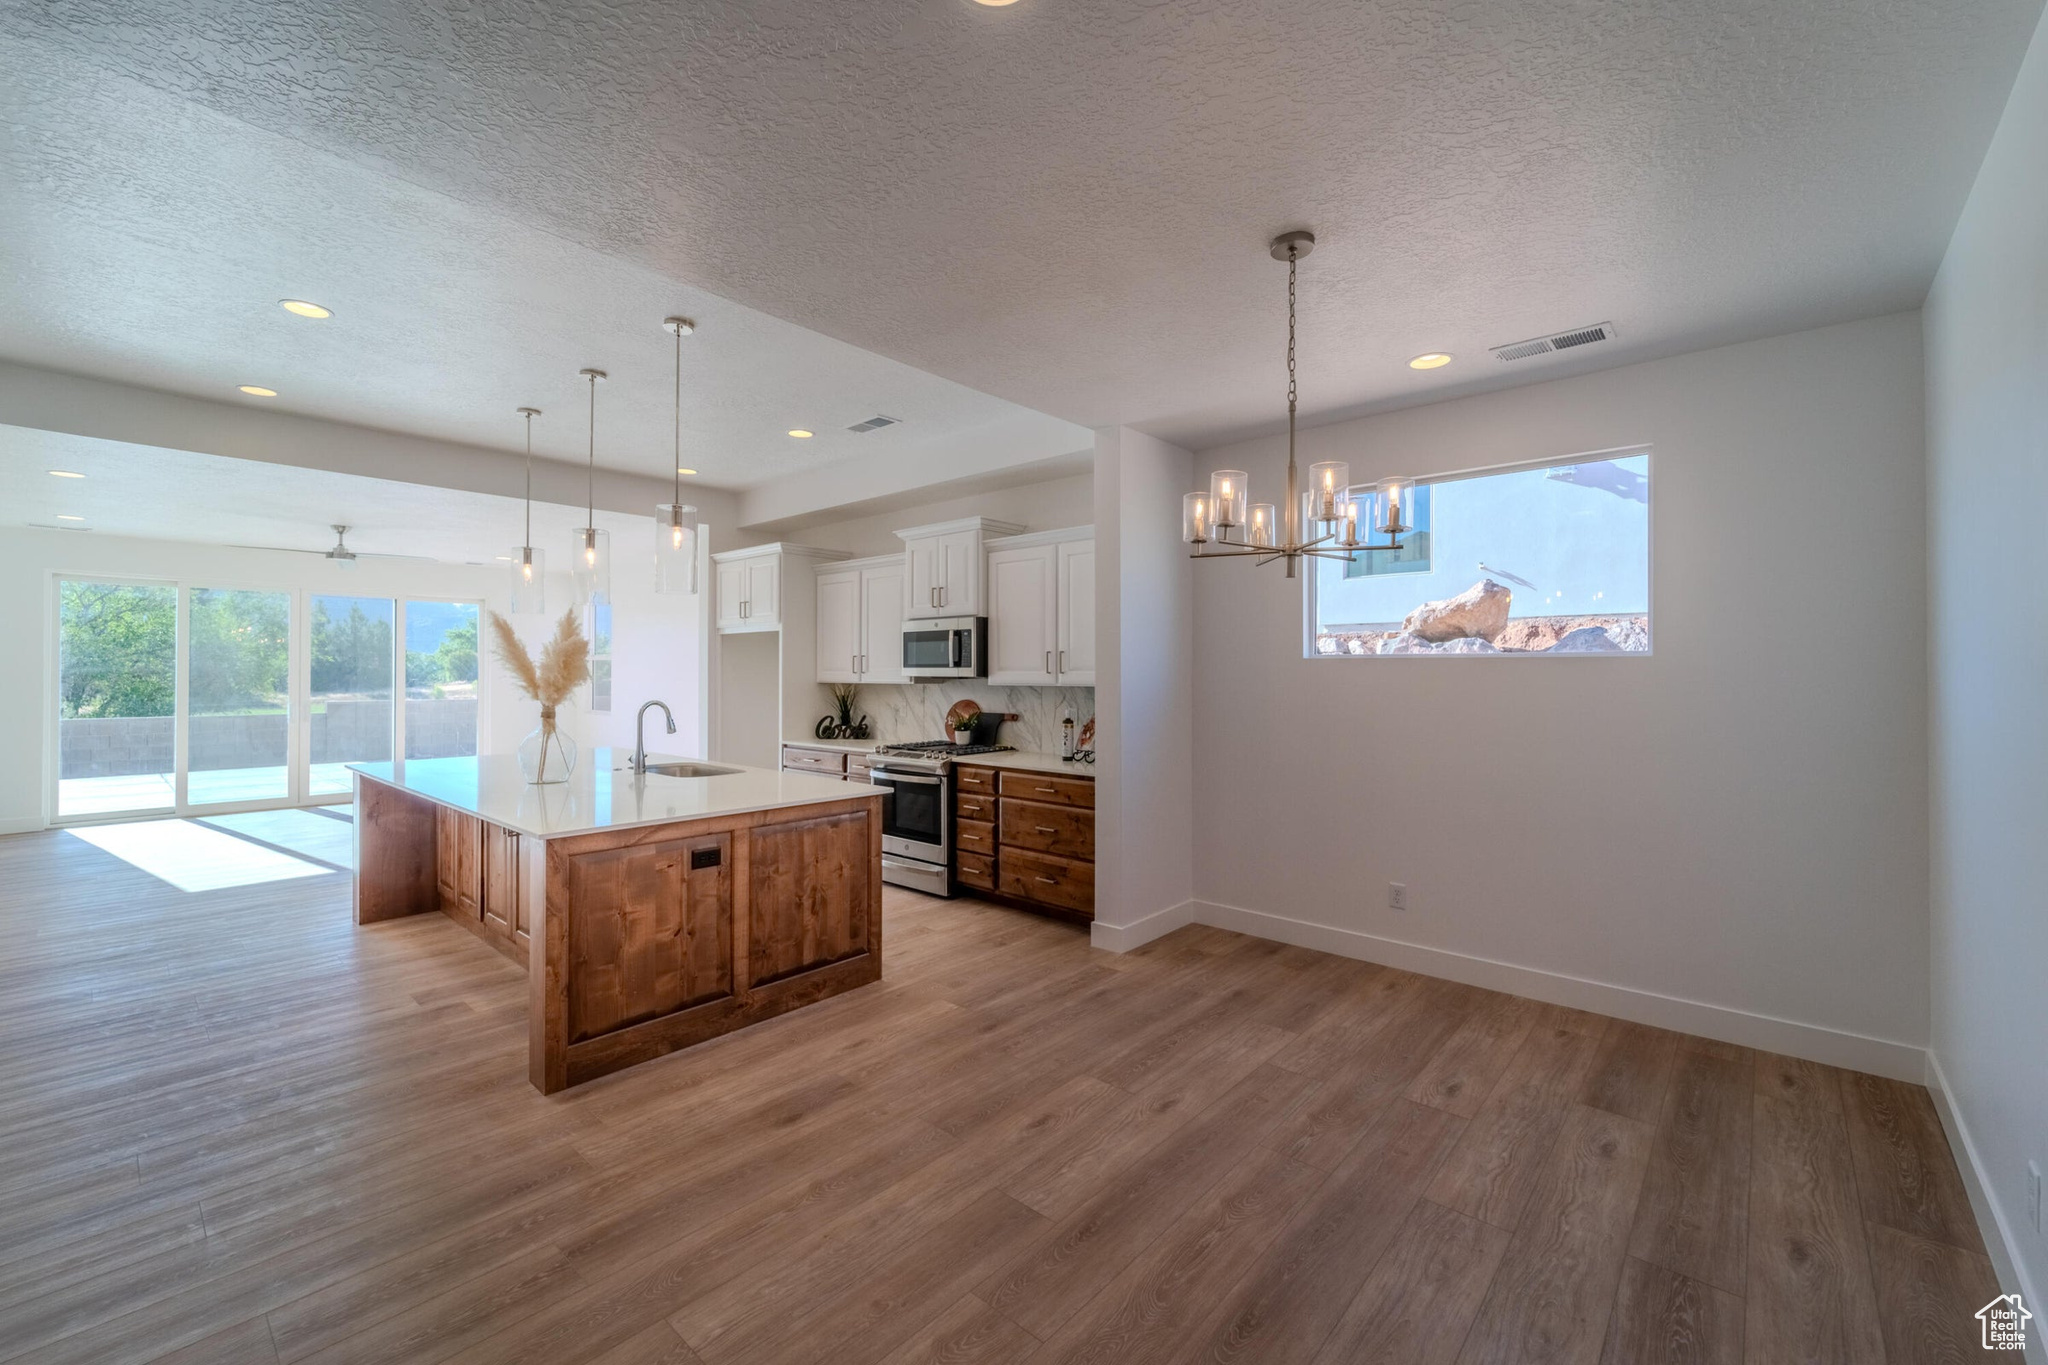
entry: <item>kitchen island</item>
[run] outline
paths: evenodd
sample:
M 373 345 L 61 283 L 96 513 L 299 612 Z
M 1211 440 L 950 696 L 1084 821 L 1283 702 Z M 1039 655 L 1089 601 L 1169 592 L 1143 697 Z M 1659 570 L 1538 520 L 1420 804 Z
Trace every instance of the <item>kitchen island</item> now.
M 716 764 L 705 776 L 635 775 L 613 750 L 589 752 L 567 784 L 529 786 L 512 755 L 355 764 L 355 921 L 361 926 L 438 910 L 526 968 L 529 976 L 529 1079 L 549 1094 L 878 980 L 881 960 L 881 793 L 806 774 Z

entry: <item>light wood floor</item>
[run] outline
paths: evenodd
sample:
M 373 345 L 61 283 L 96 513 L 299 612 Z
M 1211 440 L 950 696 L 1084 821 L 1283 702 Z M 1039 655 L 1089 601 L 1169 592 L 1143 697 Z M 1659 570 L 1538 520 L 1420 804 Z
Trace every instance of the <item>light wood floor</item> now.
M 0 1358 L 39 1362 L 455 1361 L 478 1365 L 1004 1362 L 1831 1362 L 1903 1365 L 1970 1357 L 1993 1279 L 1935 1114 L 1921 1089 L 1206 929 L 1188 929 L 1123 958 L 1092 951 L 1078 930 L 981 904 L 892 897 L 884 983 L 548 1100 L 526 1085 L 523 978 L 485 945 L 437 916 L 356 931 L 342 876 L 186 895 L 72 837 L 42 833 L 0 843 Z

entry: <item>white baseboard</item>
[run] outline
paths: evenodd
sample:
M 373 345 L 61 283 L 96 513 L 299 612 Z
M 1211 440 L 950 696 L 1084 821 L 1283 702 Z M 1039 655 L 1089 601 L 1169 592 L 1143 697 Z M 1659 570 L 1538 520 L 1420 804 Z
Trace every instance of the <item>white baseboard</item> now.
M 1976 1220 L 2002 1291 L 2020 1294 L 2025 1303 L 2040 1304 L 2019 1253 L 2010 1223 L 1987 1178 L 1978 1149 L 1953 1098 L 1936 1052 L 1929 1048 L 1923 1080 L 1933 1100 L 1964 1181 Z M 2048 1365 L 2048 1344 L 2040 1331 L 2030 1331 L 2026 1359 L 2033 1365 Z
M 20 819 L 0 820 L 0 836 L 39 831 L 45 827 L 42 820 L 33 817 Z
M 1919 1084 L 1926 1075 L 1927 1053 L 1923 1047 L 1672 997 L 1212 902 L 1196 902 L 1192 922 L 1243 933 L 1682 1032 Z
M 1097 921 L 1091 925 L 1090 938 L 1093 947 L 1119 953 L 1129 951 L 1192 922 L 1197 903 L 1190 900 L 1146 916 L 1130 925 L 1114 926 Z

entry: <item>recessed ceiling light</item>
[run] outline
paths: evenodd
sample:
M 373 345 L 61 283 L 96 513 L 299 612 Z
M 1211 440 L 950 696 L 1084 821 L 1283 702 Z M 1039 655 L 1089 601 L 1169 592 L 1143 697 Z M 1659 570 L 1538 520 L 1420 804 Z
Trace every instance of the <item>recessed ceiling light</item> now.
M 1014 0 L 976 0 L 977 3 L 987 7 L 1004 7 L 1016 2 Z
M 85 519 L 81 516 L 65 514 L 58 514 L 57 519 L 63 521 L 81 522 Z
M 83 473 L 54 469 L 47 471 L 50 476 L 63 478 L 76 479 L 82 479 L 86 477 Z
M 254 385 L 240 385 L 238 391 L 252 396 L 267 397 L 277 397 L 277 391 L 265 387 Z
M 678 475 L 685 476 L 694 476 L 699 472 L 695 469 L 679 467 L 676 471 Z
M 285 310 L 298 316 L 313 319 L 325 319 L 332 316 L 331 310 L 312 302 L 296 299 L 284 299 L 279 302 Z
M 790 437 L 802 439 L 807 439 L 812 437 L 814 433 L 808 430 L 800 429 L 792 429 L 787 433 Z
M 1409 362 L 1410 368 L 1421 370 L 1435 369 L 1449 364 L 1453 357 L 1447 353 L 1427 353 L 1416 357 Z

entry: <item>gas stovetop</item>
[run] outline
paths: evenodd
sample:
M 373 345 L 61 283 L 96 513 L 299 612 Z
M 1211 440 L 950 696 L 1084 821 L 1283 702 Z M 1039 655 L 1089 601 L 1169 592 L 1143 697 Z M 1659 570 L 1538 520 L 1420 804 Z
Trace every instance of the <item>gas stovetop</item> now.
M 880 746 L 876 752 L 883 757 L 893 755 L 925 758 L 969 756 L 1014 751 L 1014 746 L 1004 744 L 962 745 L 942 740 L 928 740 Z

